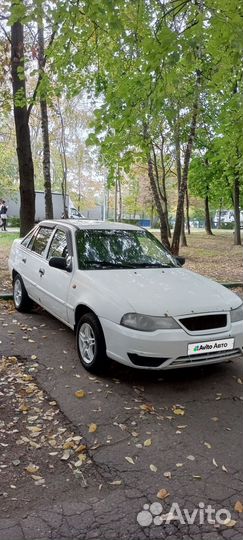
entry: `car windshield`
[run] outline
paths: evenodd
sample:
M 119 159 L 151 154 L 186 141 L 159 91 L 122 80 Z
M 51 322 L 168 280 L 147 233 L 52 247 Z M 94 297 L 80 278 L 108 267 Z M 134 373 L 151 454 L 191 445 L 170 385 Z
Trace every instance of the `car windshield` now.
M 80 269 L 131 268 L 161 268 L 176 267 L 177 265 L 174 259 L 153 235 L 143 230 L 126 230 L 112 229 L 108 230 L 98 229 L 94 230 L 90 229 L 80 231 L 76 234 L 78 262 Z

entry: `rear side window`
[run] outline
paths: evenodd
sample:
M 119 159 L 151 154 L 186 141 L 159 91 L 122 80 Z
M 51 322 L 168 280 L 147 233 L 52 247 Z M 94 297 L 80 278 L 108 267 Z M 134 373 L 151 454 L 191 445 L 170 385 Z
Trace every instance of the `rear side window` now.
M 53 229 L 46 227 L 40 227 L 40 228 L 37 234 L 32 240 L 29 246 L 30 249 L 36 253 L 40 255 L 43 255 L 49 240 L 53 231 Z
M 51 243 L 50 248 L 48 254 L 48 260 L 52 257 L 67 257 L 68 253 L 67 240 L 66 234 L 65 232 L 61 230 L 57 230 L 55 233 Z
M 21 243 L 24 247 L 28 247 L 29 244 L 31 240 L 34 235 L 34 232 L 36 232 L 32 230 L 23 240 Z

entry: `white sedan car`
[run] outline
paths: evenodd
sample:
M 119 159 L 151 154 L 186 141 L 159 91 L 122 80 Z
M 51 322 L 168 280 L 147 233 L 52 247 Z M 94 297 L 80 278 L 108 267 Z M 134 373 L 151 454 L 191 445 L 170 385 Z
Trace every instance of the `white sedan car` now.
M 107 366 L 108 357 L 131 367 L 153 369 L 165 369 L 210 364 L 239 357 L 243 351 L 243 304 L 239 297 L 215 282 L 182 268 L 177 259 L 172 256 L 153 235 L 139 227 L 118 223 L 65 220 L 58 220 L 40 222 L 25 238 L 14 241 L 9 260 L 9 266 L 13 282 L 14 307 L 20 311 L 27 311 L 34 301 L 75 331 L 79 356 L 82 364 L 89 371 L 100 371 Z

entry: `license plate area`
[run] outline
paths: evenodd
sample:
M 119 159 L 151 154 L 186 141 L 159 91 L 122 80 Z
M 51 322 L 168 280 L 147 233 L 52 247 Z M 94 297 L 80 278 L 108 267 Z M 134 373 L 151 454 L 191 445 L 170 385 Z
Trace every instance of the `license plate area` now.
M 188 355 L 206 354 L 208 353 L 223 352 L 228 350 L 232 350 L 234 346 L 234 338 L 227 338 L 229 339 L 218 340 L 208 341 L 193 343 L 188 345 Z

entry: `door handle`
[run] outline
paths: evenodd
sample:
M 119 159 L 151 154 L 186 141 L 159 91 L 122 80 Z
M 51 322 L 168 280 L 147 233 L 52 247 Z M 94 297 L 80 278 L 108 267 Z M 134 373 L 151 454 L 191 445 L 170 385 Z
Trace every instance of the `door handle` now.
M 25 263 L 26 263 L 26 258 L 22 258 L 22 262 Z
M 40 268 L 39 271 L 40 275 L 43 276 L 45 272 L 46 271 L 42 268 Z

